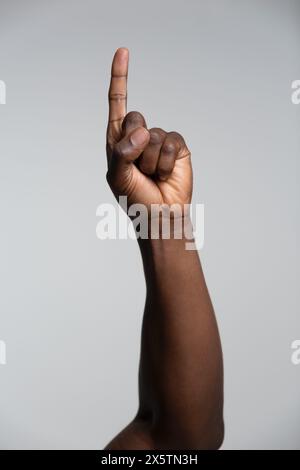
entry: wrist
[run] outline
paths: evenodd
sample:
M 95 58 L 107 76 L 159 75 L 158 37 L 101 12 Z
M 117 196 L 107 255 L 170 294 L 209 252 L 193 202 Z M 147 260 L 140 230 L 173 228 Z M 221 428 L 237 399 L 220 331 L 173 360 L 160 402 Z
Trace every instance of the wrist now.
M 161 276 L 165 271 L 169 277 L 173 275 L 177 269 L 182 269 L 182 264 L 183 260 L 192 259 L 197 251 L 193 234 L 193 229 L 191 219 L 188 215 L 180 219 L 183 228 L 181 234 L 179 233 L 177 224 L 179 225 L 179 219 L 170 219 L 170 233 L 168 237 L 165 235 L 168 235 L 161 230 L 158 237 L 156 232 L 155 237 L 151 236 L 144 238 L 137 236 L 137 239 L 143 262 L 146 278 L 149 273 L 153 276 Z M 163 223 L 164 219 L 160 218 L 160 222 Z M 172 266 L 170 269 L 170 262 Z
M 193 240 L 193 228 L 190 216 L 190 205 L 186 204 L 182 205 L 178 204 L 174 204 L 170 206 L 166 204 L 152 204 L 150 208 L 142 207 L 138 204 L 134 204 L 128 208 L 128 212 L 127 213 L 132 222 L 137 239 L 150 240 L 167 240 L 171 239 L 184 240 Z
M 175 254 L 188 250 L 188 251 L 196 249 L 194 238 L 193 227 L 191 219 L 189 215 L 185 215 L 185 216 L 173 218 L 159 217 L 160 219 L 150 220 L 147 234 L 146 235 L 140 232 L 139 227 L 136 231 L 136 237 L 140 248 L 142 252 L 154 253 L 171 252 Z

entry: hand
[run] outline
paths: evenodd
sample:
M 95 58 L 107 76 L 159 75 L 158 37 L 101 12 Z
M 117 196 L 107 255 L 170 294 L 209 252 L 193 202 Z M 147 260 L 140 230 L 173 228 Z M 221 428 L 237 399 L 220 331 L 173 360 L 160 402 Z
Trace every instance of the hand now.
M 118 48 L 113 58 L 109 91 L 109 117 L 107 129 L 107 141 L 106 145 L 108 164 L 107 180 L 113 192 L 117 198 L 122 195 L 128 197 L 128 206 L 136 203 L 143 204 L 150 208 L 150 204 L 178 204 L 182 205 L 190 203 L 192 192 L 192 171 L 190 153 L 182 136 L 176 132 L 167 132 L 159 128 L 148 129 L 144 117 L 138 112 L 131 112 L 126 115 L 127 93 L 127 83 L 129 52 L 126 48 Z

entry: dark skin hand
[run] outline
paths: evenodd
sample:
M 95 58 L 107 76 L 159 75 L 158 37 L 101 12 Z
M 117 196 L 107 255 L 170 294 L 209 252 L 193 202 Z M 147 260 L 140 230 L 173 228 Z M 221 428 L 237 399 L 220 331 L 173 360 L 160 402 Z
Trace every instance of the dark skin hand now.
M 143 261 L 147 292 L 142 331 L 141 354 L 139 376 L 139 408 L 132 422 L 107 445 L 106 449 L 147 449 L 151 450 L 176 449 L 218 449 L 222 444 L 224 432 L 223 419 L 223 375 L 222 352 L 215 316 L 205 281 L 197 250 L 186 250 L 186 239 L 175 239 L 172 235 L 169 239 L 139 239 L 139 245 Z M 107 130 L 107 151 L 108 165 L 107 180 L 116 197 L 127 195 L 129 204 L 140 203 L 148 207 L 152 204 L 178 204 L 182 207 L 191 202 L 192 190 L 192 177 L 191 154 L 182 136 L 176 132 L 167 132 L 159 128 L 148 129 L 144 117 L 138 112 L 126 113 L 127 81 L 129 53 L 126 48 L 119 48 L 114 55 L 109 93 L 109 120 Z

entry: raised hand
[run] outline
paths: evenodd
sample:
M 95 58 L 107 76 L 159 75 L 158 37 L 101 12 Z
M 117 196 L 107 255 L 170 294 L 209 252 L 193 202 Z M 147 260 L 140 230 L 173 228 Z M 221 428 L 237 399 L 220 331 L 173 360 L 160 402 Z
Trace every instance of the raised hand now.
M 147 292 L 143 322 L 139 376 L 139 407 L 134 419 L 105 447 L 110 450 L 139 449 L 161 450 L 168 449 L 218 449 L 222 443 L 224 433 L 223 416 L 223 377 L 222 354 L 216 321 L 197 251 L 186 249 L 186 236 L 164 236 L 152 237 L 151 223 L 151 237 L 138 237 L 143 263 Z M 159 128 L 147 129 L 144 117 L 138 112 L 126 113 L 128 50 L 121 48 L 116 51 L 112 65 L 112 75 L 109 93 L 109 119 L 107 133 L 108 181 L 116 197 L 128 196 L 128 205 L 143 204 L 152 210 L 151 204 L 163 205 L 161 212 L 168 206 L 181 204 L 178 221 L 189 221 L 189 216 L 179 219 L 186 212 L 182 205 L 190 203 L 192 191 L 192 173 L 190 153 L 182 137 L 177 132 L 167 132 Z
M 108 164 L 107 180 L 116 197 L 127 196 L 129 205 L 137 203 L 146 205 L 149 209 L 151 204 L 178 204 L 182 205 L 190 203 L 192 192 L 192 171 L 190 153 L 182 136 L 176 132 L 167 132 L 160 128 L 147 129 L 146 121 L 141 113 L 134 111 L 127 114 L 127 84 L 129 52 L 126 48 L 118 48 L 114 56 L 111 71 L 111 79 L 108 96 L 109 100 L 109 116 L 107 130 L 107 141 L 106 145 Z

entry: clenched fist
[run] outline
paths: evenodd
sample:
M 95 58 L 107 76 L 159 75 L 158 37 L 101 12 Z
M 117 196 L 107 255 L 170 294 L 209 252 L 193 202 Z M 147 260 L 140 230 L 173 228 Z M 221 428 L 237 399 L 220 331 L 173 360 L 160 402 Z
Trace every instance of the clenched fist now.
M 127 196 L 129 205 L 138 203 L 150 208 L 151 204 L 167 205 L 178 204 L 182 205 L 190 203 L 192 192 L 192 172 L 190 152 L 182 136 L 176 132 L 167 132 L 160 128 L 147 129 L 146 121 L 140 112 L 127 112 L 127 83 L 129 52 L 126 48 L 119 48 L 114 55 L 111 72 L 111 80 L 109 90 L 109 117 L 107 129 L 107 142 L 106 146 L 108 163 L 107 181 L 116 197 Z

